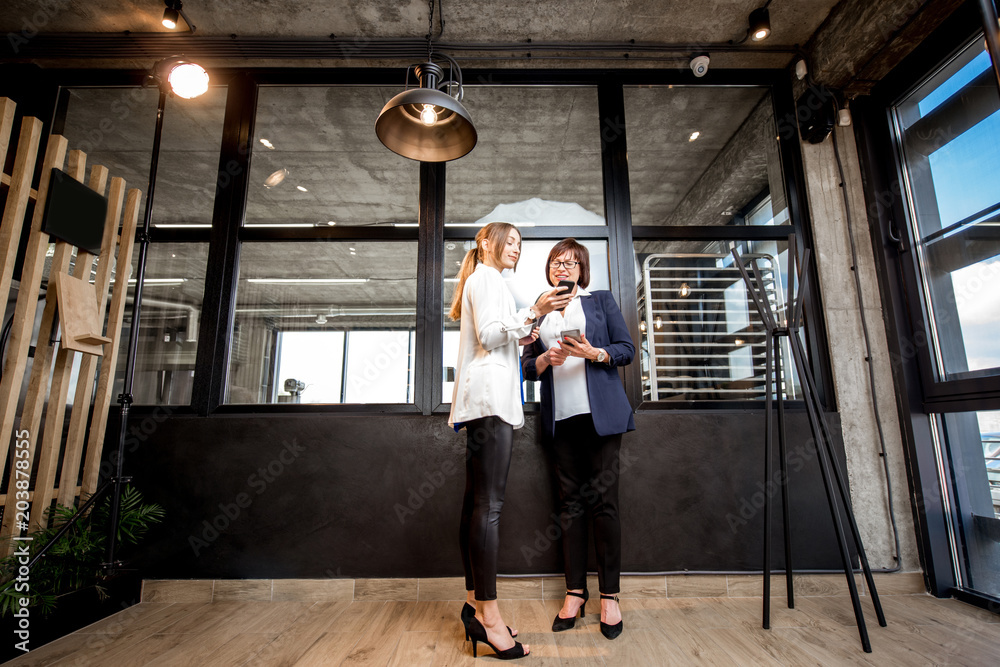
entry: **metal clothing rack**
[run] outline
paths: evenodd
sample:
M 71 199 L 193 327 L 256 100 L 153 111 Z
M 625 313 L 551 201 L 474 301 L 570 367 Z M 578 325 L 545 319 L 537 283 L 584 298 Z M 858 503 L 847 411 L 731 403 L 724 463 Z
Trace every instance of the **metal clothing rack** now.
M 731 251 L 746 287 L 766 330 L 765 369 L 765 480 L 772 480 L 773 456 L 772 380 L 776 384 L 777 415 L 780 462 L 786 585 L 788 608 L 794 608 L 793 579 L 787 486 L 787 467 L 784 402 L 781 389 L 781 346 L 776 344 L 781 337 L 787 339 L 800 380 L 820 469 L 863 649 L 868 654 L 872 650 L 855 581 L 852 564 L 838 506 L 838 497 L 847 518 L 880 626 L 885 627 L 886 621 L 852 509 L 846 479 L 834 454 L 832 436 L 821 409 L 816 385 L 808 365 L 800 336 L 803 306 L 807 292 L 810 249 L 804 251 L 802 261 L 798 262 L 794 233 L 788 239 L 788 265 L 786 321 L 779 323 L 771 307 L 765 280 L 754 257 L 748 262 L 753 275 L 746 268 L 738 250 L 734 247 Z M 763 613 L 763 628 L 770 629 L 771 524 L 770 497 L 765 493 L 764 516 Z

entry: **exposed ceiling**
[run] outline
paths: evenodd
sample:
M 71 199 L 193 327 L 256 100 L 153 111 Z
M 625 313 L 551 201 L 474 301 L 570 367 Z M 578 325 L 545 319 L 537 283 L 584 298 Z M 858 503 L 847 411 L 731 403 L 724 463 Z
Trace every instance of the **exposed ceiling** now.
M 562 0 L 558 2 L 511 0 L 497 4 L 462 0 L 440 0 L 446 27 L 439 38 L 450 42 L 583 41 L 623 41 L 679 43 L 720 43 L 743 37 L 749 12 L 765 3 L 761 0 L 707 0 L 697 3 L 680 0 L 621 0 L 601 3 L 590 0 Z M 427 32 L 428 4 L 427 0 L 352 0 L 334 3 L 324 0 L 186 0 L 184 10 L 197 27 L 197 36 L 325 37 L 331 35 L 363 38 L 410 37 L 423 38 Z M 4 33 L 33 28 L 42 33 L 172 32 L 160 25 L 165 4 L 158 0 L 6 0 L 0 19 L 0 28 Z M 804 44 L 837 3 L 833 0 L 787 0 L 769 5 L 773 33 L 772 44 Z M 177 30 L 183 31 L 183 20 Z
M 373 127 L 379 111 L 397 87 L 262 87 L 259 95 L 245 224 L 414 225 L 418 208 L 418 164 L 391 153 L 377 141 Z M 751 87 L 627 87 L 625 93 L 633 224 L 722 224 L 769 185 L 768 143 L 774 136 L 770 101 L 764 89 Z M 449 224 L 471 224 L 499 205 L 536 198 L 575 204 L 604 217 L 601 124 L 595 87 L 530 87 L 469 85 L 464 100 L 479 130 L 479 144 L 470 155 L 447 165 L 446 218 Z M 671 2 L 510 2 L 493 5 L 445 0 L 443 40 L 453 43 L 545 42 L 721 42 L 742 37 L 748 13 L 761 1 Z M 240 284 L 239 309 L 283 306 L 286 313 L 372 306 L 410 308 L 415 302 L 415 244 L 392 244 L 393 262 L 387 244 L 286 244 L 278 254 L 270 247 L 246 244 L 240 257 L 245 277 L 370 277 L 367 284 L 334 286 Z M 332 33 L 358 41 L 390 37 L 423 38 L 427 29 L 427 2 L 198 2 L 191 0 L 184 7 L 198 27 L 196 36 L 322 37 Z M 227 90 L 218 86 L 200 99 L 167 101 L 153 224 L 211 224 Z M 156 90 L 129 88 L 69 89 L 64 134 L 78 148 L 145 193 L 156 104 Z M 3 32 L 38 29 L 41 33 L 144 32 L 168 34 L 159 22 L 163 3 L 65 0 L 54 13 L 34 1 L 7 0 L 0 15 Z M 206 246 L 156 244 L 146 276 L 153 278 L 187 277 L 183 284 L 150 286 L 147 299 L 201 304 Z M 803 44 L 822 22 L 835 2 L 801 0 L 771 6 L 772 44 Z M 790 54 L 734 54 L 720 56 L 723 65 L 783 67 Z M 149 66 L 145 63 L 81 61 L 42 64 Z M 264 179 L 278 170 L 288 170 L 284 182 L 267 189 Z M 622 61 L 593 61 L 585 66 L 622 66 Z M 686 66 L 686 57 L 675 63 L 653 61 L 657 67 Z M 571 62 L 535 60 L 548 67 L 567 67 Z M 359 65 L 352 61 L 294 64 Z M 412 321 L 413 315 L 397 314 L 395 321 Z M 368 317 L 356 310 L 352 323 Z

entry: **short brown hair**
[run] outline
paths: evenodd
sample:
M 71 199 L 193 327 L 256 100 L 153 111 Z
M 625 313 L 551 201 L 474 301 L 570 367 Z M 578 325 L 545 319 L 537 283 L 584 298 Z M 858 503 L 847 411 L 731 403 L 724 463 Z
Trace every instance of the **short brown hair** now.
M 573 256 L 580 264 L 580 277 L 578 281 L 579 287 L 586 288 L 590 282 L 590 270 L 589 253 L 588 249 L 573 238 L 566 238 L 555 245 L 550 251 L 545 267 L 546 279 L 550 286 L 555 286 L 552 282 L 549 267 L 552 261 L 557 257 L 566 252 L 571 252 Z

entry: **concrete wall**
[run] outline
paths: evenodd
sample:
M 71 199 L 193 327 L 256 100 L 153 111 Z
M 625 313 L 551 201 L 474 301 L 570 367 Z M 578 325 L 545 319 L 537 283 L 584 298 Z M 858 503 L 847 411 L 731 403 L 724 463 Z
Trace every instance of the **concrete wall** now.
M 851 225 L 848 224 L 832 136 L 819 145 L 803 144 L 802 152 L 813 231 L 814 248 L 831 357 L 837 408 L 841 414 L 851 491 L 857 520 L 872 568 L 895 567 L 893 535 L 889 516 L 887 486 L 873 404 L 877 401 L 884 435 L 897 527 L 899 531 L 901 564 L 904 570 L 920 569 L 911 508 L 911 502 L 882 309 L 867 219 L 856 144 L 850 128 L 839 128 L 836 135 L 844 165 L 845 185 L 850 202 Z M 849 234 L 854 236 L 865 316 L 869 330 L 876 383 L 874 399 L 871 388 L 852 260 Z

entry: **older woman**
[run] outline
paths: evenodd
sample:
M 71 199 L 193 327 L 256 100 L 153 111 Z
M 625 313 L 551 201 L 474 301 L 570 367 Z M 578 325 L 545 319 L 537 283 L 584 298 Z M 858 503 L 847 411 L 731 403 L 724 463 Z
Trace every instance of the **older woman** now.
M 554 246 L 548 257 L 547 279 L 550 286 L 562 281 L 573 281 L 572 299 L 563 312 L 555 311 L 540 319 L 539 339 L 524 348 L 521 360 L 525 380 L 541 380 L 541 399 L 543 434 L 549 445 L 559 489 L 561 520 L 564 526 L 563 551 L 567 592 L 563 607 L 552 624 L 554 633 L 574 627 L 578 611 L 582 618 L 589 595 L 586 586 L 588 527 L 581 508 L 586 507 L 593 523 L 601 598 L 601 633 L 610 640 L 622 634 L 623 624 L 616 594 L 620 591 L 621 534 L 618 507 L 619 454 L 622 434 L 635 428 L 631 408 L 616 369 L 632 362 L 635 348 L 619 308 L 609 291 L 586 291 L 590 278 L 589 250 L 573 239 L 565 239 Z M 572 330 L 579 330 L 579 340 L 563 335 Z

